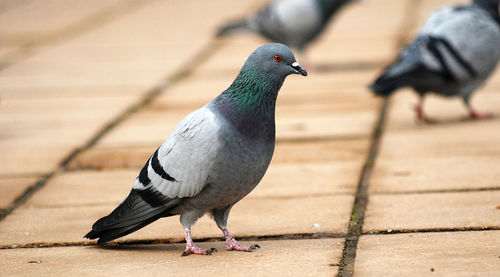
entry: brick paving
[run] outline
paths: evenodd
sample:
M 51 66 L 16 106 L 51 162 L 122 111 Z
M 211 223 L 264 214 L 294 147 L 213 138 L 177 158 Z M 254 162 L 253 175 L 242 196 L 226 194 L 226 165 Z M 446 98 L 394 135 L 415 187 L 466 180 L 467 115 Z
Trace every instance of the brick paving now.
M 216 26 L 226 20 L 253 10 L 266 1 L 94 1 L 5 1 L 0 10 L 0 102 L 0 276 L 117 275 L 121 274 L 174 276 L 193 275 L 268 276 L 282 274 L 296 276 L 500 276 L 500 134 L 498 118 L 482 122 L 464 122 L 459 119 L 466 115 L 460 101 L 430 97 L 427 111 L 444 122 L 433 126 L 415 124 L 412 109 L 417 97 L 409 91 L 400 92 L 386 104 L 370 95 L 366 86 L 387 63 L 433 9 L 455 1 L 445 0 L 369 0 L 350 6 L 338 16 L 322 38 L 310 48 L 309 57 L 317 68 L 307 78 L 289 77 L 280 93 L 277 109 L 277 146 L 270 168 L 260 185 L 233 209 L 229 223 L 234 235 L 244 241 L 258 242 L 262 247 L 252 254 L 223 251 L 222 235 L 210 218 L 204 217 L 193 227 L 193 235 L 203 247 L 216 247 L 220 250 L 210 257 L 198 256 L 180 257 L 183 247 L 183 232 L 177 217 L 162 219 L 104 249 L 82 238 L 96 219 L 108 213 L 126 196 L 138 171 L 149 156 L 184 116 L 204 104 L 228 86 L 250 52 L 264 41 L 250 34 L 216 40 L 212 37 Z M 473 99 L 479 109 L 495 112 L 500 105 L 500 75 L 499 71 Z

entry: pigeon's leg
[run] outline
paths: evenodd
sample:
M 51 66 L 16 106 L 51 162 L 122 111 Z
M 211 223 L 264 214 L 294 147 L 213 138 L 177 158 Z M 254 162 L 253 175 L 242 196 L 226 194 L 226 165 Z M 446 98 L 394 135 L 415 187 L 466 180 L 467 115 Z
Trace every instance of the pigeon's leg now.
M 251 245 L 245 245 L 241 244 L 234 239 L 226 226 L 227 226 L 227 222 L 228 216 L 232 206 L 228 206 L 224 208 L 212 210 L 212 214 L 215 221 L 218 226 L 222 231 L 225 237 L 226 243 L 226 248 L 229 250 L 233 250 L 251 252 L 255 249 L 261 247 L 257 244 Z
M 470 102 L 470 96 L 467 96 L 463 98 L 463 100 L 465 105 L 468 110 L 469 114 L 469 119 L 473 120 L 490 119 L 494 117 L 494 114 L 492 113 L 483 113 L 479 112 L 473 108 Z
M 184 252 L 183 251 L 182 256 L 186 256 L 191 254 L 210 255 L 215 251 L 218 251 L 214 248 L 208 249 L 204 249 L 196 246 L 193 241 L 192 239 L 190 227 L 194 224 L 199 217 L 201 217 L 201 214 L 193 213 L 184 213 L 186 214 L 182 214 L 180 219 L 182 224 L 184 228 L 185 234 L 186 248 Z
M 423 106 L 424 106 L 425 94 L 419 94 L 419 100 L 414 109 L 415 110 L 417 119 L 421 122 L 429 124 L 435 123 L 436 121 L 430 118 L 425 114 Z

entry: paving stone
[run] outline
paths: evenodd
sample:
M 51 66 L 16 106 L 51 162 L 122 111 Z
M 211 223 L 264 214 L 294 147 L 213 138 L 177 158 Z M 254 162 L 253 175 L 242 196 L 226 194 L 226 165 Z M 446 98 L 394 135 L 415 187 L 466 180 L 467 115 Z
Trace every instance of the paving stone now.
M 449 228 L 480 228 L 491 227 L 496 228 L 500 227 L 500 211 L 498 208 L 498 200 L 500 196 L 500 191 L 477 191 L 475 192 L 443 193 L 407 194 L 381 195 L 373 194 L 370 196 L 363 228 L 364 232 L 388 230 L 411 230 L 426 229 Z
M 500 231 L 475 231 L 473 232 L 460 232 L 426 233 L 362 236 L 359 241 L 354 272 L 354 276 L 466 276 L 498 276 L 500 272 L 498 249 L 500 242 Z
M 262 236 L 326 232 L 345 233 L 353 201 L 353 196 L 347 195 L 333 196 L 302 197 L 294 198 L 245 198 L 232 209 L 228 225 L 234 236 Z M 100 206 L 60 207 L 40 208 L 32 207 L 18 208 L 10 215 L 0 222 L 0 242 L 2 247 L 14 244 L 22 245 L 27 244 L 62 243 L 88 242 L 83 237 L 90 229 L 92 225 L 97 219 L 110 213 L 117 205 Z M 160 220 L 126 237 L 121 240 L 164 239 L 175 241 L 183 241 L 184 233 L 177 216 Z M 192 229 L 193 237 L 198 239 L 205 238 L 222 237 L 222 233 L 208 216 L 204 216 Z M 123 193 L 123 198 L 127 195 Z
M 11 47 L 0 46 L 0 61 L 5 62 L 9 59 L 10 59 L 12 54 L 19 49 L 17 47 L 9 46 Z
M 27 43 L 32 41 L 37 38 L 42 38 L 45 36 L 50 35 L 86 18 L 94 15 L 104 10 L 119 6 L 128 6 L 132 1 L 122 1 L 126 3 L 114 0 L 102 1 L 91 0 L 93 1 L 80 1 L 76 0 L 68 1 L 53 0 L 45 1 L 36 0 L 34 1 L 21 1 L 2 12 L 0 28 L 0 35 L 6 43 L 15 44 Z M 39 24 L 42 20 L 44 24 Z
M 304 197 L 327 195 L 334 195 L 345 194 L 354 195 L 361 169 L 361 160 L 354 162 L 328 162 L 320 164 L 318 163 L 290 163 L 282 164 L 278 163 L 271 166 L 261 182 L 248 197 L 271 197 L 279 195 L 281 197 L 291 197 L 295 196 Z
M 364 138 L 351 138 L 353 139 L 337 140 L 318 140 L 278 141 L 272 161 L 271 166 L 276 163 L 284 163 L 307 162 L 317 163 L 328 162 L 330 161 L 338 164 L 343 162 L 356 161 L 360 161 L 365 158 L 368 147 L 368 139 Z
M 84 32 L 79 36 L 45 48 L 37 54 L 3 71 L 0 77 L 0 88 L 7 87 L 94 86 L 99 85 L 104 86 L 128 84 L 142 87 L 144 91 L 179 68 L 201 48 L 211 40 L 218 19 L 224 17 L 232 12 L 247 9 L 250 4 L 248 1 L 225 1 L 214 3 L 198 3 L 171 1 L 154 1 L 128 14 L 122 16 L 89 32 Z M 208 10 L 212 11 L 209 19 L 199 15 Z M 167 28 L 164 26 L 180 26 L 184 28 Z
M 373 175 L 369 190 L 373 193 L 394 192 L 407 192 L 434 191 L 456 189 L 471 189 L 500 188 L 500 159 L 497 154 L 492 153 L 491 157 L 478 155 L 443 157 L 439 157 L 417 158 L 409 156 L 408 158 L 399 160 L 393 159 L 382 161 L 377 161 L 376 169 Z
M 104 205 L 118 205 L 129 192 L 139 171 L 135 170 L 119 170 L 97 171 L 83 171 L 67 172 L 59 174 L 44 185 L 44 187 L 28 200 L 26 206 L 30 208 L 50 207 L 54 208 L 71 207 L 84 207 Z
M 185 246 L 181 244 L 146 245 L 122 246 L 110 249 L 104 249 L 92 247 L 56 247 L 48 248 L 0 250 L 0 265 L 7 276 L 59 276 L 63 275 L 84 276 L 97 276 L 113 274 L 119 275 L 152 276 L 193 276 L 201 273 L 205 276 L 220 276 L 221 274 L 229 276 L 243 276 L 254 275 L 261 276 L 276 275 L 299 276 L 331 276 L 337 274 L 339 261 L 342 253 L 343 239 L 315 239 L 313 240 L 271 240 L 245 243 L 258 243 L 262 247 L 253 253 L 247 253 L 232 251 L 224 251 L 224 242 L 210 242 L 198 243 L 205 248 L 216 247 L 219 251 L 210 256 L 193 255 L 186 257 L 180 257 Z
M 12 204 L 15 199 L 22 195 L 23 192 L 29 187 L 33 185 L 38 181 L 39 177 L 33 176 L 31 177 L 0 177 L 0 209 L 4 209 L 8 207 Z
M 319 70 L 327 70 L 331 68 L 343 68 L 347 69 L 354 68 L 363 69 L 361 70 L 380 68 L 381 65 L 388 64 L 394 56 L 394 36 L 384 37 L 386 36 L 376 37 L 350 37 L 349 39 L 337 36 L 326 43 L 319 43 L 315 45 L 309 50 L 311 63 L 317 66 Z M 370 45 L 370 51 L 366 50 L 366 45 Z M 363 82 L 367 83 L 371 80 L 366 80 Z M 335 29 L 333 34 L 335 37 Z
M 370 188 L 371 192 L 417 191 L 459 189 L 500 188 L 500 145 L 496 142 L 500 141 L 500 132 L 496 131 L 499 119 L 473 122 L 464 122 L 456 121 L 461 111 L 461 103 L 455 103 L 456 109 L 452 110 L 453 101 L 431 98 L 429 102 L 429 112 L 449 117 L 451 121 L 447 123 L 428 125 L 418 125 L 412 122 L 409 107 L 411 93 L 396 95 L 391 107 L 387 131 L 384 135 L 379 156 L 377 160 Z M 482 103 L 490 106 L 493 111 L 493 106 L 500 106 L 500 97 L 488 92 L 478 95 Z
M 131 103 L 132 97 L 113 97 L 108 99 L 103 98 L 97 99 L 88 98 L 78 99 L 67 99 L 61 98 L 57 99 L 17 100 L 2 99 L 2 108 L 0 112 L 0 135 L 3 139 L 0 147 L 2 154 L 0 158 L 0 174 L 45 174 L 55 169 L 62 159 L 68 155 L 70 151 L 84 144 L 95 132 L 120 111 Z
M 129 85 L 117 85 L 115 86 L 104 86 L 66 87 L 62 86 L 54 87 L 38 87 L 36 90 L 31 87 L 17 87 L 15 88 L 11 87 L 2 89 L 2 98 L 11 101 L 18 101 L 25 100 L 30 101 L 41 100 L 45 101 L 49 99 L 53 100 L 72 99 L 75 101 L 83 100 L 87 98 L 98 100 L 99 99 L 113 101 L 113 98 L 131 97 L 135 97 L 142 94 L 141 91 L 142 87 Z
M 151 147 L 138 147 L 116 148 L 96 148 L 94 147 L 78 155 L 68 164 L 67 168 L 71 170 L 78 169 L 84 169 L 105 170 L 110 169 L 133 168 L 138 172 L 155 150 L 157 148 Z
M 26 145 L 22 146 L 12 143 L 10 144 L 0 144 L 0 153 L 3 153 L 0 157 L 0 175 L 6 176 L 13 175 L 22 175 L 26 174 L 35 175 L 41 175 L 46 174 L 55 168 L 69 152 L 71 149 L 67 147 L 59 147 L 55 146 L 51 147 L 28 146 Z
M 106 118 L 118 113 L 132 103 L 133 97 L 128 96 L 120 97 L 101 97 L 93 98 L 88 96 L 79 98 L 62 98 L 42 99 L 28 100 L 30 99 L 16 100 L 5 99 L 2 103 L 2 109 L 0 113 L 0 123 L 2 127 L 2 133 L 19 133 L 36 130 L 37 131 L 47 131 L 47 133 L 57 133 L 57 136 L 66 135 L 66 137 L 57 144 L 65 143 L 72 146 L 74 142 L 71 136 L 78 138 L 81 133 L 76 133 L 85 126 L 77 126 L 85 123 L 88 125 L 90 123 L 101 125 L 102 121 L 106 122 Z M 71 126 L 76 130 L 63 130 Z M 54 129 L 62 129 L 60 133 L 54 132 Z M 55 138 L 52 137 L 48 139 L 53 143 Z M 16 137 L 16 141 L 23 138 Z

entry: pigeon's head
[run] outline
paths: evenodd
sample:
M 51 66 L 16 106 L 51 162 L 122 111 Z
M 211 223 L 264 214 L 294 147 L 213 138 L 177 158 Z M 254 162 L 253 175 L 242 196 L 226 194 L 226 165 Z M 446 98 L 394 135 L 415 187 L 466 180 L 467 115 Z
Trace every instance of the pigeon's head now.
M 300 74 L 307 77 L 307 71 L 296 61 L 293 53 L 286 45 L 278 43 L 270 43 L 262 46 L 258 48 L 250 55 L 245 64 L 244 67 L 257 69 L 265 74 L 269 78 L 277 80 L 282 80 L 291 74 Z

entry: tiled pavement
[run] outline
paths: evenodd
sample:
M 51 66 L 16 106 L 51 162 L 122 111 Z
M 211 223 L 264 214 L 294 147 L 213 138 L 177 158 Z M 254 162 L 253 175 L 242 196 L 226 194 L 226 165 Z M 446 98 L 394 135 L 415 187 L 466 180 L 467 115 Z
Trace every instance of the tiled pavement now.
M 0 207 L 0 276 L 118 275 L 122 274 L 176 276 L 191 275 L 266 276 L 282 274 L 297 276 L 499 276 L 500 270 L 500 119 L 478 122 L 460 122 L 465 113 L 460 101 L 433 97 L 428 102 L 428 111 L 444 123 L 430 126 L 415 124 L 411 107 L 416 97 L 408 91 L 399 93 L 386 105 L 368 94 L 366 85 L 395 55 L 402 42 L 411 35 L 429 12 L 436 7 L 453 1 L 439 0 L 367 0 L 346 9 L 310 51 L 310 58 L 317 67 L 307 78 L 289 77 L 280 94 L 277 113 L 277 147 L 270 169 L 257 189 L 234 207 L 228 224 L 236 237 L 257 242 L 263 247 L 254 253 L 236 253 L 223 250 L 222 236 L 212 220 L 203 217 L 193 228 L 193 235 L 207 247 L 217 247 L 220 251 L 209 257 L 192 256 L 181 258 L 183 234 L 177 217 L 162 219 L 106 248 L 98 248 L 82 238 L 96 219 L 106 214 L 125 197 L 140 167 L 182 117 L 208 101 L 229 85 L 248 54 L 263 41 L 253 36 L 236 36 L 216 42 L 212 36 L 217 25 L 226 19 L 247 13 L 262 4 L 248 1 L 98 1 L 24 0 L 1 2 L 0 7 Z M 473 100 L 480 109 L 496 112 L 500 104 L 500 76 L 498 72 Z

